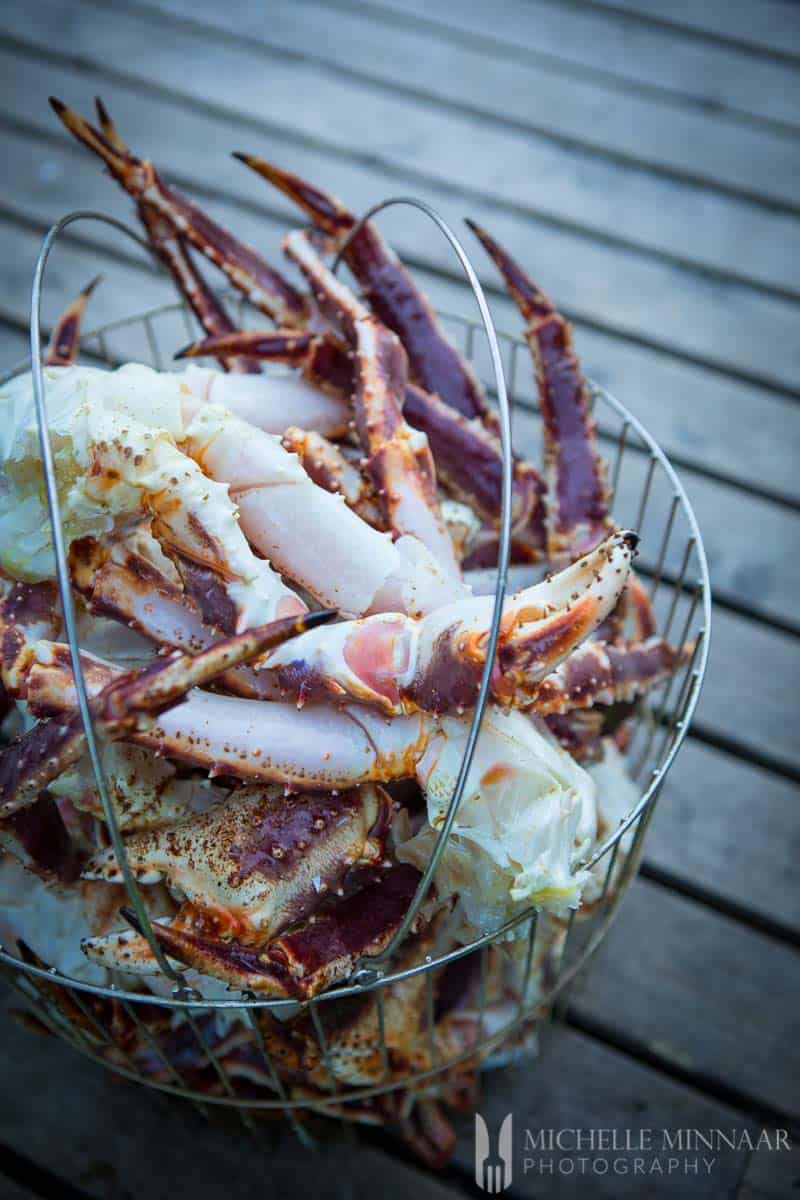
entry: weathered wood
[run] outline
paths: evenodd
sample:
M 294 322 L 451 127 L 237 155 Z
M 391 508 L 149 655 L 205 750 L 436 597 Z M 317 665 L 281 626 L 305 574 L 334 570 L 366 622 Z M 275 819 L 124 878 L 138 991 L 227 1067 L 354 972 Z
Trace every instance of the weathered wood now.
M 36 1193 L 30 1190 L 19 1183 L 5 1176 L 0 1176 L 0 1197 L 4 1200 L 35 1200 Z
M 663 7 L 658 0 L 590 0 L 599 8 L 622 9 L 654 21 L 658 25 L 664 24 L 705 35 L 713 40 L 728 39 L 743 46 L 771 51 L 780 57 L 800 58 L 800 33 L 792 5 L 778 0 L 759 0 L 756 20 L 753 7 L 745 0 L 705 0 L 701 6 L 690 0 L 678 0 L 671 4 L 666 21 Z
M 369 15 L 309 4 L 272 6 L 268 24 L 242 0 L 233 0 L 229 23 L 209 4 L 202 12 L 203 19 L 223 32 L 233 28 L 269 51 L 284 50 L 325 66 L 334 66 L 360 80 L 473 114 L 502 128 L 516 126 L 535 134 L 542 134 L 617 159 L 751 195 L 766 195 L 795 205 L 796 195 L 785 172 L 795 155 L 790 139 L 763 126 L 755 130 L 719 110 L 690 108 L 642 94 L 622 94 L 604 81 L 577 74 L 567 79 L 530 61 L 521 63 L 486 48 L 474 49 L 448 39 L 431 37 L 430 31 L 394 27 L 389 40 L 384 29 Z M 158 7 L 197 18 L 197 8 L 187 0 L 159 0 Z M 755 154 L 753 175 L 745 168 L 750 154 Z M 762 167 L 770 174 L 767 181 L 757 178 Z
M 172 1200 L 177 1194 L 204 1200 L 229 1195 L 239 1200 L 263 1200 L 263 1196 L 322 1198 L 334 1195 L 351 1200 L 374 1200 L 376 1180 L 381 1180 L 381 1194 L 392 1200 L 404 1200 L 410 1193 L 424 1200 L 453 1200 L 460 1193 L 419 1168 L 388 1156 L 350 1136 L 332 1136 L 337 1128 L 330 1125 L 315 1154 L 303 1148 L 289 1131 L 267 1124 L 250 1139 L 233 1116 L 225 1127 L 206 1125 L 186 1102 L 170 1101 L 155 1091 L 123 1082 L 102 1067 L 85 1060 L 55 1038 L 23 1033 L 6 1019 L 2 1038 L 5 1068 L 1 1082 L 0 1140 L 91 1196 L 108 1200 L 135 1195 L 154 1200 Z
M 695 1153 L 679 1153 L 680 1167 L 667 1174 L 667 1161 L 675 1152 L 663 1151 L 665 1131 L 674 1136 L 678 1129 L 734 1129 L 756 1133 L 753 1121 L 573 1030 L 558 1028 L 545 1030 L 541 1061 L 514 1066 L 487 1078 L 479 1106 L 494 1139 L 506 1113 L 514 1113 L 514 1177 L 509 1195 L 522 1197 L 545 1196 L 565 1200 L 618 1200 L 629 1197 L 701 1197 L 705 1200 L 729 1200 L 747 1159 L 747 1150 L 721 1150 L 710 1172 L 683 1173 L 683 1163 L 696 1157 Z M 534 1139 L 550 1132 L 583 1130 L 584 1148 L 591 1131 L 617 1131 L 618 1146 L 628 1137 L 632 1147 L 651 1140 L 652 1151 L 633 1149 L 610 1153 L 608 1149 L 553 1151 L 526 1149 L 527 1129 Z M 474 1146 L 471 1122 L 460 1122 L 456 1161 L 465 1172 L 473 1172 Z M 647 1173 L 634 1175 L 634 1162 L 638 1157 Z M 575 1134 L 566 1133 L 565 1145 L 575 1144 Z
M 645 857 L 648 864 L 764 917 L 800 930 L 800 897 L 796 884 L 797 864 L 800 848 L 797 817 L 798 789 L 779 777 L 689 738 L 667 778 L 647 840 Z
M 685 269 L 595 243 L 562 230 L 540 231 L 535 257 L 516 241 L 495 209 L 494 198 L 519 199 L 521 179 L 560 178 L 575 167 L 562 150 L 549 150 L 549 162 L 532 161 L 530 138 L 483 127 L 472 120 L 425 109 L 392 96 L 377 96 L 358 85 L 281 56 L 265 71 L 262 56 L 221 44 L 214 53 L 214 69 L 195 74 L 184 69 L 201 45 L 185 32 L 158 30 L 138 18 L 115 12 L 109 27 L 105 11 L 36 5 L 12 16 L 38 53 L 46 55 L 53 45 L 53 28 L 58 29 L 58 41 L 87 59 L 99 73 L 111 62 L 129 78 L 137 75 L 145 89 L 158 84 L 205 104 L 218 99 L 238 127 L 237 140 L 246 139 L 254 150 L 264 150 L 241 125 L 255 109 L 265 114 L 263 127 L 323 144 L 338 166 L 335 173 L 328 167 L 322 174 L 358 208 L 398 187 L 399 180 L 440 204 L 436 191 L 456 185 L 460 190 L 457 218 L 462 213 L 468 188 L 470 209 L 516 247 L 565 308 L 628 336 L 676 349 L 700 361 L 794 390 L 800 382 L 800 368 L 791 353 L 794 311 L 784 300 L 735 284 L 695 278 L 689 288 Z M 349 131 L 358 128 L 358 157 L 369 156 L 369 191 L 358 194 L 338 168 L 353 163 Z M 214 168 L 214 158 L 230 145 L 226 138 L 218 146 L 207 133 L 202 142 L 202 168 L 208 180 L 227 177 L 232 166 Z M 413 245 L 434 244 L 436 263 L 452 263 L 438 234 L 418 221 L 410 229 Z M 25 84 L 25 111 L 41 110 L 29 63 L 16 67 Z M 223 81 L 236 77 L 244 100 L 232 105 Z M 616 175 L 607 196 L 630 196 L 630 188 Z M 304 171 L 303 155 L 283 152 L 279 157 Z M 387 154 L 386 130 L 404 130 Z M 253 196 L 266 185 L 248 177 L 246 194 Z M 174 147 L 176 140 L 171 126 L 162 131 Z M 160 52 L 155 62 L 150 51 L 156 37 Z M 655 211 L 669 213 L 663 196 Z M 621 225 L 619 203 L 614 199 L 615 220 Z M 14 107 L 20 108 L 19 91 L 14 88 Z
M 800 1149 L 795 1138 L 790 1140 L 791 1147 L 789 1151 L 777 1153 L 753 1153 L 741 1181 L 739 1189 L 736 1193 L 736 1200 L 783 1200 L 797 1190 L 800 1177 Z M 769 1131 L 774 1138 L 777 1131 Z
M 570 998 L 576 1015 L 622 1031 L 625 1037 L 641 1043 L 668 1062 L 699 1077 L 723 1084 L 796 1119 L 800 1111 L 796 1080 L 800 1065 L 800 1024 L 796 1000 L 800 977 L 800 961 L 795 951 L 697 903 L 641 879 L 634 884 L 605 943 L 585 977 Z
M 800 449 L 800 427 L 795 408 L 780 398 L 618 339 L 581 324 L 577 330 L 579 351 L 588 371 L 628 403 L 671 455 L 736 480 L 800 499 L 800 483 L 795 466 Z M 14 176 L 16 201 L 26 215 L 47 221 L 72 208 L 90 206 L 131 219 L 131 204 L 93 165 L 91 157 L 70 142 L 60 141 L 48 114 L 39 105 L 37 124 L 55 137 L 43 142 L 9 130 L 3 139 L 8 170 Z M 159 150 L 169 154 L 168 142 L 181 148 L 179 167 L 193 172 L 198 185 L 236 180 L 248 184 L 226 161 L 225 132 L 196 128 L 194 116 L 188 118 L 188 142 L 181 123 L 181 138 L 163 139 L 157 129 L 164 103 L 132 98 L 127 90 L 114 88 L 108 91 L 109 104 L 126 113 L 133 141 L 138 132 L 160 162 Z M 211 209 L 266 252 L 275 256 L 284 221 L 276 221 L 268 211 L 215 200 Z M 473 305 L 462 288 L 453 287 L 436 280 L 440 302 L 473 314 Z M 79 86 L 78 104 L 97 85 L 58 71 L 49 82 L 71 94 Z M 499 325 L 517 332 L 519 317 L 497 292 L 491 301 Z M 207 136 L 220 147 L 221 161 L 210 174 L 203 171 L 204 153 L 197 140 Z M 96 226 L 90 236 L 118 247 L 119 237 Z M 271 203 L 267 188 L 256 197 Z
M 423 28 L 451 37 L 468 36 L 476 47 L 521 58 L 530 55 L 553 71 L 567 75 L 570 69 L 586 70 L 620 86 L 630 84 L 714 108 L 723 107 L 764 118 L 795 123 L 800 117 L 800 101 L 796 88 L 796 74 L 792 66 L 760 58 L 717 42 L 699 41 L 678 30 L 652 27 L 618 11 L 554 3 L 550 0 L 496 0 L 491 9 L 479 0 L 463 0 L 445 11 L 435 11 L 423 0 L 324 0 L 333 7 L 343 6 L 390 20 L 415 21 Z

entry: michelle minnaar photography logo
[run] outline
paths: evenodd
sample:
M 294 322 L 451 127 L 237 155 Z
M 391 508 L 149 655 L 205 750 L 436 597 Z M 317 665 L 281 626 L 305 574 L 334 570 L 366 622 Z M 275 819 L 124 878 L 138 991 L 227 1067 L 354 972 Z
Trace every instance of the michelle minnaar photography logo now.
M 498 1194 L 510 1187 L 515 1173 L 533 1177 L 577 1175 L 662 1176 L 711 1176 L 724 1154 L 744 1150 L 762 1153 L 778 1153 L 792 1150 L 789 1134 L 786 1129 L 708 1128 L 524 1128 L 515 1133 L 512 1113 L 507 1113 L 495 1133 L 480 1114 L 475 1114 L 475 1183 L 485 1193 Z
M 476 1112 L 475 1117 L 475 1178 L 477 1186 L 490 1194 L 497 1194 L 507 1189 L 511 1184 L 513 1177 L 512 1159 L 513 1155 L 513 1116 L 509 1113 L 502 1121 L 495 1146 L 493 1145 L 487 1126 L 481 1115 Z

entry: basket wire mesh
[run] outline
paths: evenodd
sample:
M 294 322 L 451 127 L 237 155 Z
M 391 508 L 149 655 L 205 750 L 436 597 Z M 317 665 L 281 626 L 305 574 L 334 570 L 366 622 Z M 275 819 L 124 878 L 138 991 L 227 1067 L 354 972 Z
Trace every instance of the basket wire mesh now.
M 395 953 L 413 918 L 416 906 L 383 954 L 362 963 L 346 982 L 303 1002 L 267 999 L 248 991 L 212 999 L 189 987 L 167 961 L 151 932 L 149 940 L 173 989 L 169 995 L 138 991 L 112 973 L 104 986 L 69 977 L 0 947 L 0 970 L 48 1029 L 83 1054 L 130 1079 L 189 1100 L 206 1115 L 209 1105 L 235 1108 L 248 1130 L 259 1112 L 281 1111 L 301 1138 L 307 1138 L 299 1109 L 342 1116 L 399 1089 L 417 1094 L 472 1067 L 501 1061 L 500 1048 L 516 1042 L 545 1014 L 602 940 L 639 865 L 644 840 L 664 779 L 682 743 L 698 699 L 707 660 L 710 623 L 710 587 L 701 536 L 686 494 L 663 452 L 631 412 L 599 386 L 589 384 L 601 452 L 608 463 L 614 515 L 618 525 L 638 530 L 642 541 L 637 571 L 647 581 L 661 636 L 693 649 L 634 711 L 626 763 L 641 792 L 637 803 L 581 867 L 593 869 L 600 890 L 566 920 L 544 919 L 532 908 L 473 941 L 398 968 Z M 495 594 L 492 636 L 470 740 L 442 833 L 414 901 L 418 907 L 433 875 L 457 809 L 486 701 L 507 577 L 515 583 L 527 582 L 516 568 L 509 568 L 512 406 L 515 449 L 535 460 L 541 449 L 541 427 L 535 382 L 523 339 L 496 332 L 485 297 L 464 249 L 444 221 L 423 202 L 403 199 L 378 204 L 363 220 L 394 203 L 411 204 L 433 219 L 453 246 L 479 306 L 480 320 L 439 312 L 442 322 L 498 405 L 504 452 L 502 540 L 497 573 L 474 582 Z M 162 305 L 103 326 L 83 336 L 81 351 L 111 368 L 132 359 L 165 370 L 184 333 L 196 337 L 194 319 L 185 301 Z M 265 1035 L 265 1022 L 298 1016 L 305 1013 L 318 1047 L 325 1086 L 298 1092 Z M 355 1001 L 374 1012 L 370 1049 L 378 1061 L 369 1080 L 353 1086 L 337 1069 L 330 1033 Z M 449 1053 L 437 1035 L 437 994 L 445 973 L 461 963 L 477 978 L 471 1037 Z M 420 1061 L 398 1070 L 387 1031 L 387 1006 L 408 987 L 421 988 Z M 502 1024 L 491 1013 L 489 983 L 495 949 L 513 935 L 523 947 L 514 1003 L 502 1007 Z M 151 926 L 127 861 L 103 774 L 84 691 L 86 731 L 112 842 L 125 871 L 129 894 L 146 933 Z M 40 363 L 39 311 L 44 265 L 59 232 L 77 219 L 101 219 L 143 244 L 130 229 L 101 214 L 73 213 L 55 225 L 43 243 L 34 284 L 31 327 L 33 364 Z M 80 685 L 80 657 L 60 528 L 54 520 L 54 541 L 60 562 L 62 601 L 76 676 Z M 58 513 L 42 383 L 34 368 L 42 451 L 53 513 Z M 252 312 L 240 297 L 236 322 L 244 329 L 252 322 Z M 7 371 L 3 381 L 32 365 L 26 361 Z

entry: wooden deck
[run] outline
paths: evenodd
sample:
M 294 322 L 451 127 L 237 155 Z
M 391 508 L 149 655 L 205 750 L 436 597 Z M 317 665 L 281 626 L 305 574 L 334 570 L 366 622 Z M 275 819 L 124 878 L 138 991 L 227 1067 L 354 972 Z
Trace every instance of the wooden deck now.
M 24 354 L 30 275 L 40 236 L 55 217 L 80 206 L 127 216 L 130 204 L 57 125 L 45 100 L 52 92 L 85 113 L 99 91 L 128 140 L 247 239 L 269 250 L 293 216 L 288 204 L 228 157 L 234 148 L 263 153 L 338 192 L 357 210 L 391 193 L 418 194 L 456 223 L 471 214 L 509 243 L 573 321 L 582 362 L 644 421 L 678 467 L 705 536 L 716 601 L 711 668 L 695 725 L 662 797 L 641 873 L 603 950 L 570 997 L 564 1025 L 548 1032 L 541 1063 L 489 1077 L 481 1109 L 494 1128 L 507 1111 L 540 1128 L 795 1130 L 800 1126 L 800 903 L 797 818 L 800 456 L 800 7 L 783 0 L 465 0 L 441 6 L 426 0 L 224 0 L 41 0 L 5 6 L 0 41 L 0 108 L 5 184 L 0 201 L 0 362 Z M 0 1119 L 0 1197 L 121 1197 L 406 1196 L 442 1200 L 473 1194 L 471 1124 L 465 1121 L 454 1165 L 432 1178 L 384 1140 L 332 1141 L 310 1156 L 286 1135 L 255 1146 L 238 1133 L 206 1128 L 191 1112 L 119 1082 L 67 1050 L 5 1025 Z M 510 1196 L 781 1198 L 798 1186 L 800 1154 L 740 1150 L 720 1150 L 711 1174 L 647 1176 L 517 1173 Z M 145 264 L 101 229 L 81 229 L 58 249 L 49 275 L 46 306 L 49 319 L 99 269 L 108 277 L 94 309 L 110 320 L 170 295 Z M 391 215 L 384 226 L 438 305 L 469 313 L 470 300 L 438 235 L 414 216 Z M 516 329 L 513 310 L 488 270 L 485 277 L 500 327 Z

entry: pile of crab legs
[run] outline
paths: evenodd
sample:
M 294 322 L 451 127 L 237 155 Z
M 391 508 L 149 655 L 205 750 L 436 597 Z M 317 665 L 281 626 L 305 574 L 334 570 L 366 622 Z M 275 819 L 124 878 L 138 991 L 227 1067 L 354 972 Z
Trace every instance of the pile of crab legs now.
M 82 669 L 130 864 L 141 885 L 167 884 L 178 911 L 153 921 L 153 932 L 171 962 L 245 991 L 302 1001 L 347 978 L 358 963 L 386 948 L 404 918 L 421 874 L 397 858 L 392 837 L 400 781 L 415 780 L 424 794 L 445 751 L 463 746 L 485 662 L 492 598 L 472 596 L 461 572 L 496 561 L 501 509 L 502 456 L 498 426 L 474 372 L 444 334 L 426 297 L 374 227 L 304 180 L 252 156 L 236 156 L 301 206 L 314 230 L 289 233 L 282 248 L 308 285 L 303 291 L 173 188 L 128 148 L 98 100 L 98 129 L 59 102 L 51 101 L 60 119 L 132 196 L 149 242 L 208 335 L 176 355 L 193 362 L 175 381 L 170 438 L 142 451 L 125 426 L 152 421 L 146 368 L 121 368 L 136 402 L 89 448 L 95 497 L 120 483 L 134 488 L 140 510 L 110 534 L 73 539 L 70 548 L 71 579 L 86 619 L 119 621 L 159 648 L 158 658 L 132 671 L 84 651 Z M 520 309 L 535 367 L 544 428 L 545 474 L 516 456 L 513 465 L 512 557 L 557 571 L 506 602 L 490 698 L 512 737 L 556 740 L 579 762 L 602 756 L 609 720 L 670 673 L 684 653 L 657 636 L 648 596 L 630 569 L 636 536 L 613 527 L 607 485 L 569 325 L 496 241 L 472 224 Z M 76 689 L 52 578 L 27 582 L 6 571 L 0 615 L 3 694 L 38 719 L 0 758 L 0 806 L 5 842 L 44 876 L 78 872 L 89 883 L 118 884 L 123 875 L 109 846 L 79 846 L 103 811 L 87 777 Z M 158 968 L 132 912 L 121 910 L 133 928 L 86 939 L 84 953 L 101 966 L 145 974 Z M 290 1030 L 270 1024 L 288 1079 L 323 1088 L 318 1045 L 302 1015 Z M 276 327 L 238 331 L 194 261 L 199 251 Z M 74 366 L 89 286 L 64 313 L 47 352 L 48 367 L 92 382 L 93 369 Z M 441 938 L 449 901 L 434 886 L 419 911 L 404 955 L 411 963 Z M 396 1007 L 393 1054 L 418 1054 L 420 991 L 412 977 Z M 463 1016 L 465 995 L 442 1016 L 442 1039 L 478 1036 Z M 339 1052 L 364 1041 L 372 1014 L 345 1019 Z M 482 781 L 501 767 L 490 731 L 478 742 Z M 329 255 L 341 255 L 362 291 L 358 297 L 330 270 Z M 348 1083 L 375 1077 L 350 1054 Z M 288 364 L 294 374 L 261 373 L 263 362 Z M 192 365 L 201 357 L 215 357 L 222 372 Z

